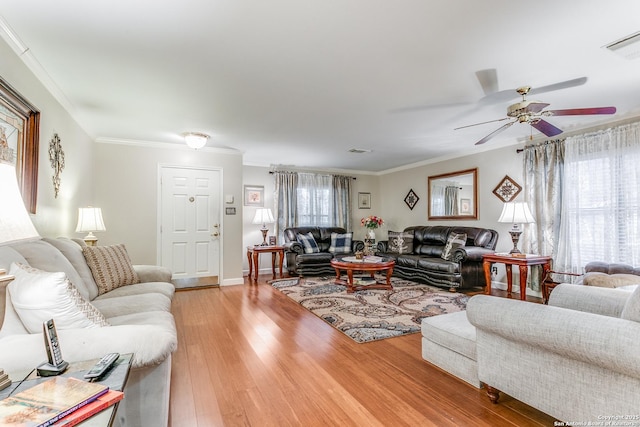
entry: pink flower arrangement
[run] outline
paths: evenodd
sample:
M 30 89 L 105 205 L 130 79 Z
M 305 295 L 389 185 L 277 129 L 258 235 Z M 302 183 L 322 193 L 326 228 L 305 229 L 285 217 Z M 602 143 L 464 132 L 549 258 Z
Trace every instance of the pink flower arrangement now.
M 361 225 L 367 228 L 371 229 L 375 229 L 383 225 L 384 223 L 383 219 L 374 215 L 361 219 Z

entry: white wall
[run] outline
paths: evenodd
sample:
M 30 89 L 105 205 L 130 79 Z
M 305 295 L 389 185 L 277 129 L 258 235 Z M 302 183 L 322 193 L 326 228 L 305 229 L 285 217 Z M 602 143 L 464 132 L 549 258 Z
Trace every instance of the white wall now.
M 93 171 L 95 175 L 95 205 L 102 208 L 107 232 L 96 234 L 100 244 L 109 244 L 124 243 L 134 263 L 141 264 L 158 264 L 157 255 L 157 247 L 158 169 L 160 165 L 217 167 L 222 169 L 223 197 L 229 195 L 234 197 L 234 204 L 223 203 L 224 207 L 236 207 L 237 215 L 223 215 L 222 223 L 223 245 L 223 262 L 221 266 L 222 284 L 235 284 L 242 283 L 242 261 L 244 257 L 242 249 L 243 230 L 242 217 L 242 158 L 240 153 L 209 149 L 193 150 L 181 145 L 164 144 L 129 145 L 106 143 L 96 143 Z
M 91 168 L 91 160 L 93 153 L 93 145 L 89 136 L 41 83 L 5 42 L 0 37 L 0 76 L 36 108 L 40 111 L 40 133 L 38 175 L 38 192 L 36 212 L 32 219 L 39 233 L 46 237 L 64 236 L 69 237 L 83 237 L 75 233 L 78 207 L 92 204 L 92 188 L 93 172 Z M 61 174 L 61 184 L 59 196 L 55 199 L 52 181 L 53 171 L 49 160 L 48 147 L 55 132 L 59 135 L 65 156 L 65 167 Z

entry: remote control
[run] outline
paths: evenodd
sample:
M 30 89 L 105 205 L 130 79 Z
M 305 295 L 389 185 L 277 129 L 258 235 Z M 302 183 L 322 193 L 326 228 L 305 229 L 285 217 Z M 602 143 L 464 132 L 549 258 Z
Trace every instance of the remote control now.
M 101 377 L 105 373 L 111 368 L 118 359 L 120 355 L 119 353 L 108 353 L 99 360 L 94 367 L 89 370 L 84 376 L 85 379 L 92 379 Z

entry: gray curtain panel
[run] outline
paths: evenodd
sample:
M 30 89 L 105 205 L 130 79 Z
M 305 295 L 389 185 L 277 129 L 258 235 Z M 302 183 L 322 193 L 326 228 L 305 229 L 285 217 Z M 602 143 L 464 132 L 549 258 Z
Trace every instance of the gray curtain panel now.
M 283 242 L 283 230 L 289 227 L 293 227 L 297 225 L 297 198 L 298 176 L 297 172 L 274 171 L 275 183 L 275 194 L 277 210 L 276 215 L 277 219 L 275 231 L 279 241 Z
M 333 189 L 333 201 L 334 207 L 332 220 L 335 226 L 344 228 L 348 231 L 352 230 L 351 212 L 352 200 L 352 184 L 353 178 L 348 176 L 333 175 L 332 179 Z

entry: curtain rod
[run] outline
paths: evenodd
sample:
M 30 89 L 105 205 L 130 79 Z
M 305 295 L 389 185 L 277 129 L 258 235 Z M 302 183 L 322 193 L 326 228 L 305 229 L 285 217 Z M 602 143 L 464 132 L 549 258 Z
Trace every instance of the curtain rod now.
M 276 172 L 291 172 L 289 171 L 269 171 L 269 174 L 274 174 Z M 332 175 L 343 176 L 347 176 L 345 175 L 335 174 L 327 173 L 327 175 Z M 350 178 L 354 180 L 355 180 L 358 178 L 356 177 L 351 176 Z M 315 173 L 313 172 L 300 172 L 303 173 Z M 297 174 L 297 171 L 296 172 Z

